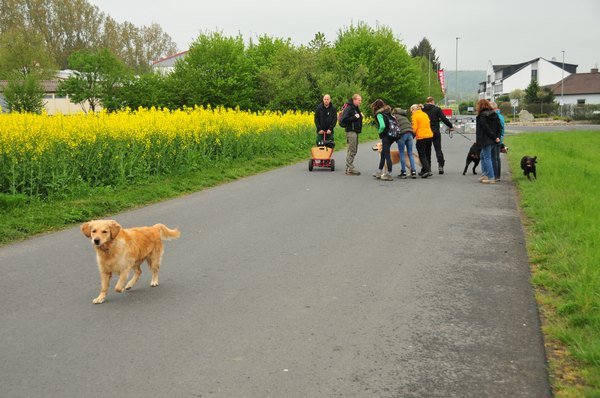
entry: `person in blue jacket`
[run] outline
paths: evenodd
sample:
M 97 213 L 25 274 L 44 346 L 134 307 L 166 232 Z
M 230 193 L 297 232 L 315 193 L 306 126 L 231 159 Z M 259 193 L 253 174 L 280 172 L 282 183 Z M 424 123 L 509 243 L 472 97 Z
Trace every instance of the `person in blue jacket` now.
M 496 102 L 491 102 L 491 104 L 497 114 L 500 121 L 501 127 L 500 141 L 492 148 L 492 161 L 494 172 L 495 178 L 496 176 L 496 181 L 500 181 L 501 171 L 501 162 L 500 158 L 501 148 L 503 145 L 503 141 L 505 130 L 505 119 L 498 107 Z

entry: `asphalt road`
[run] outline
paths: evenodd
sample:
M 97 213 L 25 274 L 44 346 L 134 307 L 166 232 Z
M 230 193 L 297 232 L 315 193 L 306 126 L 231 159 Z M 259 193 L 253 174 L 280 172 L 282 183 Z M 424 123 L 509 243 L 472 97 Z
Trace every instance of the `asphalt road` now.
M 477 183 L 474 175 L 461 176 L 470 142 L 457 134 L 452 140 L 444 137 L 448 173 L 425 180 L 375 181 L 371 176 L 378 159 L 366 144 L 360 146 L 356 163 L 363 176 L 345 176 L 341 166 L 334 172 L 323 170 L 308 172 L 306 161 L 181 198 L 114 216 L 124 227 L 162 223 L 182 229 L 182 238 L 167 243 L 158 287 L 150 288 L 150 274 L 144 265 L 140 282 L 129 292 L 118 294 L 111 289 L 104 304 L 92 305 L 100 286 L 93 248 L 76 227 L 0 248 L 0 395 L 4 397 L 532 397 L 550 397 L 539 318 L 532 290 L 522 228 L 506 164 L 502 183 L 490 187 Z M 336 152 L 339 167 L 343 164 L 345 152 Z

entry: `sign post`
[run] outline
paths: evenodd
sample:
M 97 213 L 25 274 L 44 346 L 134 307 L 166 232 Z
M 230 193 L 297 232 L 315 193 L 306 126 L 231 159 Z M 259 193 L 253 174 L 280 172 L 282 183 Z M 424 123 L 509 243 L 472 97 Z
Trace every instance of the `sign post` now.
M 511 105 L 513 108 L 513 122 L 516 118 L 516 109 L 519 105 L 519 100 L 517 99 L 511 99 L 510 101 Z

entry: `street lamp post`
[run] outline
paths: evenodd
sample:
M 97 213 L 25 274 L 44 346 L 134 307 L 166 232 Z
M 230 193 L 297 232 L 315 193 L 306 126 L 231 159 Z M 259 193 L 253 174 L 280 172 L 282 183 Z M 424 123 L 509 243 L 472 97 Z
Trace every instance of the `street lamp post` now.
M 428 96 L 431 96 L 431 79 L 430 75 L 431 69 L 431 52 L 429 52 L 428 59 Z
M 562 60 L 562 68 L 561 91 L 561 97 L 560 112 L 562 118 L 563 116 L 564 96 L 564 66 L 565 52 L 566 51 L 562 50 L 563 59 Z
M 456 37 L 456 49 L 455 70 L 455 86 L 456 94 L 457 110 L 457 114 L 460 114 L 460 105 L 458 97 L 458 40 L 462 37 Z

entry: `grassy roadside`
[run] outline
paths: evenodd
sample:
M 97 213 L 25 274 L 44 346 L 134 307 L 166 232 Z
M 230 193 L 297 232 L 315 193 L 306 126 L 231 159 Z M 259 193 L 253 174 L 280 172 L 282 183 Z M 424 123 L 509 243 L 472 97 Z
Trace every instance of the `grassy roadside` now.
M 514 179 L 520 194 L 520 203 L 524 214 L 528 251 L 532 268 L 532 281 L 536 289 L 536 297 L 540 305 L 552 384 L 557 397 L 600 397 L 600 265 L 600 165 L 597 161 L 600 148 L 600 131 L 523 134 L 506 138 L 507 144 L 510 148 L 509 159 Z M 538 181 L 529 182 L 520 171 L 520 159 L 523 155 L 538 156 Z
M 0 194 L 0 245 L 24 239 L 36 234 L 58 230 L 90 219 L 103 217 L 126 210 L 158 202 L 208 188 L 240 178 L 256 174 L 306 159 L 310 156 L 309 146 L 294 151 L 280 152 L 268 157 L 259 157 L 248 160 L 225 160 L 216 162 L 204 170 L 191 173 L 156 177 L 139 184 L 122 186 L 93 188 L 86 186 L 70 187 L 69 192 L 42 199 Z M 343 131 L 338 128 L 336 132 L 336 151 L 343 150 L 346 145 Z M 374 129 L 366 128 L 360 138 L 360 142 L 375 140 L 377 136 Z

